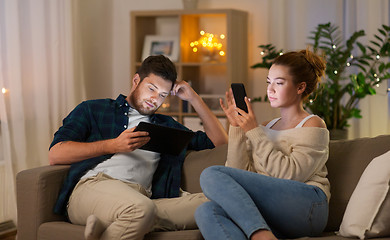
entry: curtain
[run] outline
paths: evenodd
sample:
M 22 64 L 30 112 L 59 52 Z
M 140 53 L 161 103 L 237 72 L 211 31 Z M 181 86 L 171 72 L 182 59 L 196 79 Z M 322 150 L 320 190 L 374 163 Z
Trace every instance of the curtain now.
M 75 34 L 78 30 L 76 26 L 78 13 L 76 5 L 70 0 L 0 0 L 0 88 L 5 89 L 4 93 L 0 93 L 1 135 L 0 174 L 0 222 L 11 219 L 16 223 L 15 190 L 14 184 L 16 173 L 22 170 L 48 164 L 48 148 L 54 133 L 58 128 L 62 120 L 77 103 L 84 99 L 83 77 L 81 56 L 77 56 L 79 42 Z

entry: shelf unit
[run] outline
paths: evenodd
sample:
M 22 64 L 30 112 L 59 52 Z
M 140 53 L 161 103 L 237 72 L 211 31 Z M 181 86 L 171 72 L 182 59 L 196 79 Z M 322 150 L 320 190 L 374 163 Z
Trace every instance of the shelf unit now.
M 247 61 L 247 38 L 248 34 L 247 25 L 247 12 L 231 9 L 209 9 L 205 10 L 197 9 L 195 10 L 173 10 L 151 11 L 135 11 L 131 12 L 131 38 L 130 55 L 131 65 L 130 67 L 132 76 L 142 62 L 142 55 L 145 37 L 149 35 L 172 36 L 177 36 L 180 42 L 178 61 L 174 61 L 178 74 L 178 79 L 191 82 L 192 86 L 197 93 L 202 96 L 207 96 L 209 102 L 206 102 L 219 118 L 224 116 L 219 109 L 219 104 L 217 97 L 223 95 L 232 82 L 241 82 L 246 83 L 247 75 L 249 67 Z M 215 34 L 223 34 L 227 37 L 222 41 L 226 55 L 222 57 L 219 55 L 217 61 L 204 61 L 201 52 L 194 53 L 189 43 L 199 39 L 201 30 Z M 186 103 L 177 98 L 170 96 L 167 100 L 166 108 L 160 108 L 159 112 L 176 117 L 179 122 L 183 123 L 183 118 L 197 116 Z M 212 99 L 213 95 L 217 99 Z

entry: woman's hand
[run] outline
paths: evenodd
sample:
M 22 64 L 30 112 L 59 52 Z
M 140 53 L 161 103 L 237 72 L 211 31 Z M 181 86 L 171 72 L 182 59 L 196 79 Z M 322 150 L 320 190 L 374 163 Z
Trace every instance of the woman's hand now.
M 220 105 L 229 121 L 230 125 L 237 127 L 239 126 L 237 122 L 236 121 L 236 115 L 238 115 L 238 113 L 236 109 L 237 108 L 235 102 L 232 91 L 232 89 L 228 89 L 230 90 L 226 92 L 225 95 L 226 107 L 222 99 L 220 99 Z
M 244 132 L 247 132 L 257 127 L 258 127 L 258 125 L 255 114 L 254 114 L 252 106 L 248 97 L 245 97 L 245 101 L 248 108 L 248 113 L 237 107 L 236 108 L 236 109 L 239 114 L 237 114 L 236 121 L 240 127 L 241 128 L 242 128 Z
M 244 130 L 246 132 L 254 128 L 258 127 L 258 124 L 249 99 L 245 96 L 245 101 L 248 108 L 248 113 L 237 107 L 235 103 L 232 90 L 230 88 L 229 92 L 226 92 L 226 98 L 225 96 L 227 106 L 225 106 L 222 99 L 220 99 L 220 103 L 221 107 L 225 113 L 231 125 L 236 127 L 238 126 Z

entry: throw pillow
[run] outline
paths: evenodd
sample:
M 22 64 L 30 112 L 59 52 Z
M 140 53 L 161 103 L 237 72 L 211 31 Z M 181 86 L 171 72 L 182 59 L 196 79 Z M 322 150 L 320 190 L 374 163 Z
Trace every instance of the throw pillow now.
M 390 196 L 389 192 L 390 172 L 390 151 L 373 159 L 366 168 L 363 173 L 349 201 L 340 226 L 339 235 L 346 237 L 357 237 L 361 239 L 390 236 Z

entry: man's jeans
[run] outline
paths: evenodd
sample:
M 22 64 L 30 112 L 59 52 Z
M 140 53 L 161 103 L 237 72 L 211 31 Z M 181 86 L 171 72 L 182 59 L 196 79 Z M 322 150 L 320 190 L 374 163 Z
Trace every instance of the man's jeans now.
M 221 166 L 213 166 L 204 170 L 201 175 L 200 182 L 204 193 L 211 201 L 203 204 L 197 209 L 195 215 L 196 221 L 205 239 L 230 239 L 234 240 L 249 239 L 254 232 L 261 229 L 271 230 L 279 238 L 293 238 L 318 235 L 322 232 L 326 225 L 328 216 L 328 204 L 326 195 L 320 188 L 296 181 L 269 177 L 256 173 L 238 169 Z

